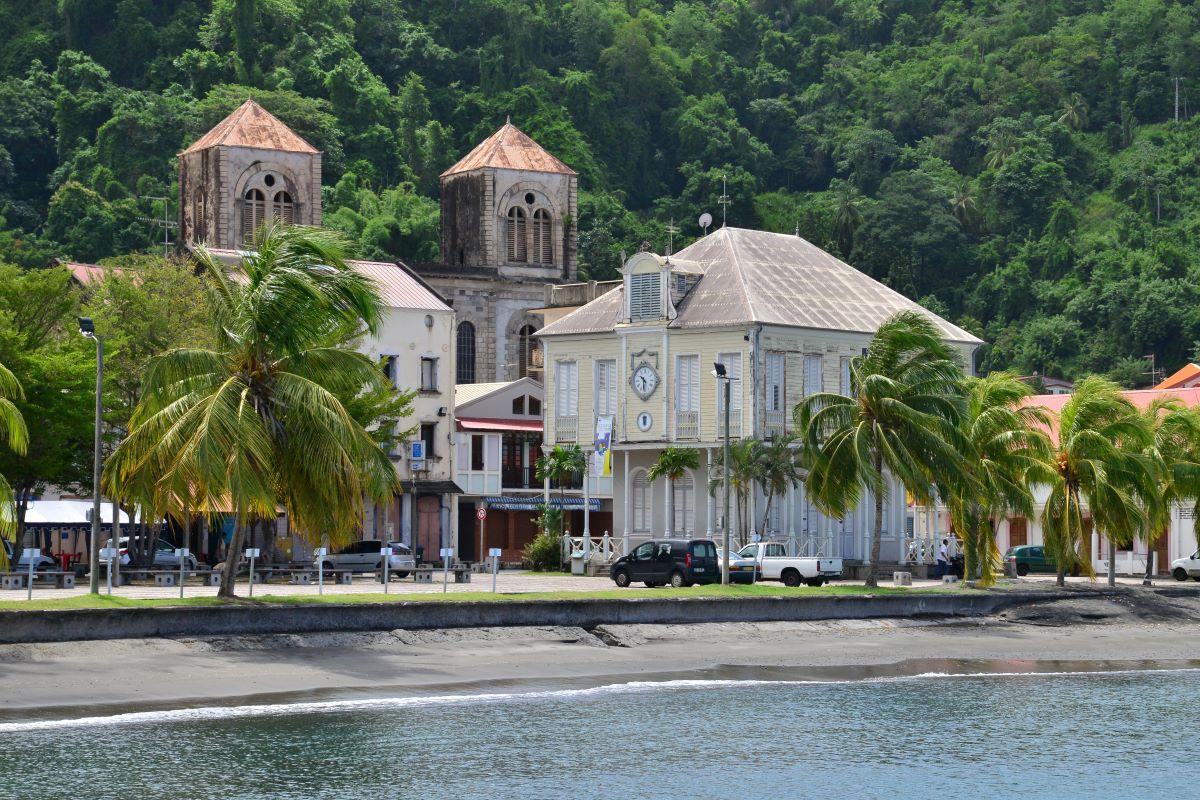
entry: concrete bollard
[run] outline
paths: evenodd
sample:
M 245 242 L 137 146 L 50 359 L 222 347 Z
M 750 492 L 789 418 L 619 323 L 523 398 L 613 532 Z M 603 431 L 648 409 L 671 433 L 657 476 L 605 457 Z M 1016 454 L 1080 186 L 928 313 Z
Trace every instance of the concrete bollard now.
M 958 582 L 958 577 L 955 575 L 943 575 L 942 580 L 943 584 L 953 584 Z
M 178 585 L 177 576 L 173 573 L 157 573 L 154 575 L 155 585 L 161 587 L 172 587 Z
M 912 572 L 900 572 L 898 571 L 893 573 L 893 586 L 896 587 L 912 586 Z

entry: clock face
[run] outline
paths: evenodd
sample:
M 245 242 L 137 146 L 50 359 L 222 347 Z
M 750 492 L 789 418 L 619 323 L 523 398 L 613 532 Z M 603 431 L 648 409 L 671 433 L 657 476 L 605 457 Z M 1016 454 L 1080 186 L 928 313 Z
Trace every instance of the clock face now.
M 643 363 L 637 367 L 632 376 L 631 380 L 631 384 L 637 394 L 644 400 L 648 398 L 656 389 L 659 382 L 659 378 L 655 370 L 648 364 Z

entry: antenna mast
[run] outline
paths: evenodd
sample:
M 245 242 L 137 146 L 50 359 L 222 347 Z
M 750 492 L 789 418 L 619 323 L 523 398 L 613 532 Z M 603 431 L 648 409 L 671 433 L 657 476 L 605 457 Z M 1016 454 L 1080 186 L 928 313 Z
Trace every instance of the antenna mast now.
M 730 203 L 730 199 L 727 193 L 726 184 L 726 176 L 722 175 L 722 193 L 717 201 L 722 207 L 722 227 L 726 227 L 726 216 L 727 208 Z
M 141 199 L 152 201 L 161 201 L 163 205 L 163 215 L 161 219 L 156 218 L 152 216 L 146 217 L 137 217 L 138 220 L 148 223 L 152 226 L 161 227 L 163 231 L 163 235 L 164 259 L 169 258 L 171 242 L 170 241 L 170 230 L 174 228 L 178 228 L 178 223 L 169 219 L 169 202 L 167 197 L 148 196 Z
M 673 237 L 679 230 L 676 226 L 673 217 L 672 217 L 669 223 L 665 228 L 665 231 L 668 235 L 668 242 L 666 254 L 668 256 L 673 255 Z

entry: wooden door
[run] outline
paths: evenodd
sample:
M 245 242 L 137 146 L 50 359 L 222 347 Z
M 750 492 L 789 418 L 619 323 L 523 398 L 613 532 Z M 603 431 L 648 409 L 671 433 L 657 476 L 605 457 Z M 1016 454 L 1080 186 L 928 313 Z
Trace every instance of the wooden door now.
M 417 502 L 418 520 L 418 546 L 423 548 L 423 561 L 433 563 L 440 563 L 441 533 L 441 505 L 439 497 L 426 495 L 419 498 Z
M 1022 517 L 1014 517 L 1009 519 L 1008 535 L 1010 548 L 1014 547 L 1023 546 L 1028 544 L 1028 524 L 1026 518 Z

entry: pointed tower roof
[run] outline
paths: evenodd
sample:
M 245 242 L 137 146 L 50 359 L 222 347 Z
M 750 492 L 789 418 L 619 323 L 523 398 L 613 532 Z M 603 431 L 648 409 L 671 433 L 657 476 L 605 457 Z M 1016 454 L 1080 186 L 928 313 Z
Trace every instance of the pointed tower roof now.
M 251 98 L 245 102 L 184 151 L 184 153 L 198 152 L 219 145 L 311 154 L 320 152 Z
M 545 150 L 526 134 L 510 122 L 506 122 L 502 127 L 472 150 L 457 163 L 442 173 L 442 177 L 484 168 L 500 168 L 572 175 L 576 174 L 571 168 Z

